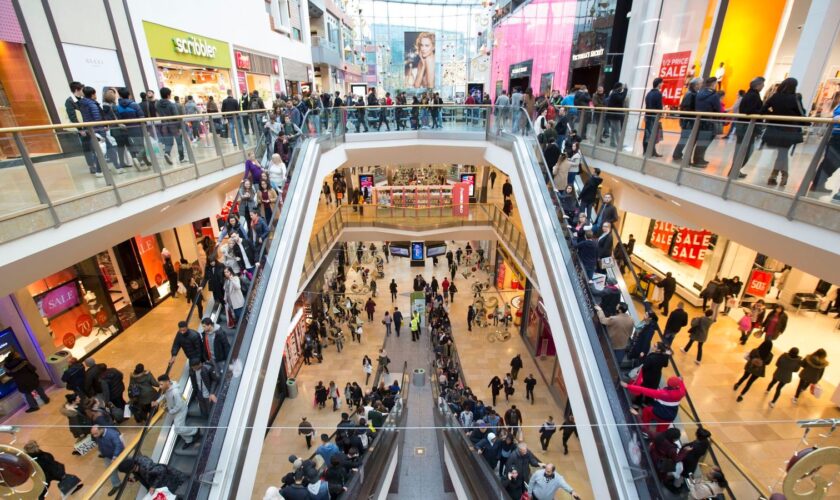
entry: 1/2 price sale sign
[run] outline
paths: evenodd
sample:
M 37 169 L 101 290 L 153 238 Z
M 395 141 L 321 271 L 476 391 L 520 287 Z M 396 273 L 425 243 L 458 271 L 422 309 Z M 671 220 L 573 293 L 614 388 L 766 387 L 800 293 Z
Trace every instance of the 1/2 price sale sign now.
M 687 75 L 691 55 L 691 51 L 684 51 L 682 52 L 668 53 L 664 54 L 660 68 L 659 77 L 663 78 L 663 82 L 661 87 L 663 104 L 665 106 L 677 107 L 680 103 L 685 89 L 685 80 Z

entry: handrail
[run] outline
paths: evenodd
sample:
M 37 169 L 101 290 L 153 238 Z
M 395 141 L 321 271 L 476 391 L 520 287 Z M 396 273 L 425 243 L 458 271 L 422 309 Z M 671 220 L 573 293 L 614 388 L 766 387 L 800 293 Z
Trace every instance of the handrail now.
M 728 121 L 733 121 L 733 119 L 765 121 L 773 122 L 784 121 L 791 122 L 836 124 L 836 120 L 832 118 L 799 116 L 769 115 L 711 112 L 684 111 L 677 109 L 618 108 L 612 107 L 599 107 L 560 105 L 555 105 L 556 108 L 574 109 L 579 111 L 594 112 L 602 112 L 618 114 L 631 113 L 658 115 L 663 115 L 668 118 L 672 118 L 677 119 L 681 117 L 697 117 L 713 119 L 724 119 Z

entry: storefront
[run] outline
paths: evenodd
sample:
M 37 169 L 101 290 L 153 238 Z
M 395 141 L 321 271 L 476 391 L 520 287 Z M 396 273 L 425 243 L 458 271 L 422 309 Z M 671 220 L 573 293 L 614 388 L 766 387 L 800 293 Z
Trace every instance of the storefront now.
M 525 290 L 525 275 L 516 264 L 514 260 L 509 255 L 502 245 L 497 245 L 496 259 L 494 270 L 494 282 L 496 289 L 500 291 L 519 290 Z
M 514 93 L 517 89 L 522 92 L 531 87 L 531 75 L 533 68 L 533 59 L 510 65 L 509 69 L 508 92 L 510 94 Z
M 14 10 L 10 2 L 3 2 L 0 6 L 0 16 L 3 20 L 3 26 L 0 30 L 0 127 L 13 127 L 33 125 L 42 125 L 50 122 L 40 89 L 33 73 L 23 35 Z M 58 152 L 58 145 L 53 135 L 40 133 L 24 133 L 23 138 L 30 154 L 45 154 Z M 0 160 L 20 156 L 12 140 L 2 140 L 0 144 Z
M 278 59 L 242 50 L 234 49 L 234 57 L 237 70 L 237 80 L 240 94 L 252 93 L 257 90 L 267 106 L 274 98 L 274 94 L 281 94 L 283 90 L 279 73 L 280 68 Z
M 309 84 L 310 89 L 313 78 L 309 75 L 313 76 L 311 67 L 307 64 L 285 58 L 282 58 L 283 70 L 286 86 L 286 92 L 288 96 L 296 95 L 300 95 L 302 91 L 301 84 Z
M 489 87 L 495 90 L 494 100 L 502 89 L 510 90 L 515 86 L 520 86 L 523 91 L 530 86 L 535 93 L 551 85 L 553 89 L 563 90 L 569 78 L 569 64 L 572 47 L 577 0 L 533 0 L 503 19 L 495 28 L 490 73 Z M 530 70 L 523 70 L 517 65 L 531 60 Z
M 538 291 L 528 283 L 524 298 L 525 307 L 522 315 L 527 319 L 522 322 L 520 329 L 524 341 L 534 359 L 536 365 L 542 376 L 549 384 L 549 389 L 562 406 L 568 401 L 568 395 L 562 374 L 556 354 L 556 350 L 552 333 L 542 299 Z
M 578 2 L 573 45 L 570 64 L 571 70 L 570 87 L 579 86 L 586 86 L 590 93 L 594 93 L 598 86 L 604 86 L 607 92 L 618 80 L 621 69 L 628 24 L 629 0 L 609 0 L 596 2 Z
M 225 42 L 143 21 L 143 25 L 148 43 L 150 54 L 154 61 L 159 87 L 168 86 L 174 95 L 184 98 L 191 94 L 199 104 L 205 104 L 211 95 L 218 104 L 226 97 L 227 91 L 232 89 L 230 49 L 229 45 Z

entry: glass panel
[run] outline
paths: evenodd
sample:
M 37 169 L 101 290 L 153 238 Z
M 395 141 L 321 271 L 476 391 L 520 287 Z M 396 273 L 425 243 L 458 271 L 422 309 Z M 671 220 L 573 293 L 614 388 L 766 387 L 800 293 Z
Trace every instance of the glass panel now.
M 805 175 L 823 136 L 818 132 L 819 128 L 790 123 L 761 126 L 756 139 L 752 142 L 753 148 L 741 171 L 747 176 L 739 182 L 766 187 L 775 191 L 794 194 L 805 180 Z M 801 141 L 800 143 L 791 145 L 791 141 Z
M 1 134 L 0 139 L 0 181 L 4 187 L 4 194 L 0 201 L 0 216 L 26 209 L 41 204 L 27 171 L 20 158 L 20 153 L 14 140 L 12 134 Z

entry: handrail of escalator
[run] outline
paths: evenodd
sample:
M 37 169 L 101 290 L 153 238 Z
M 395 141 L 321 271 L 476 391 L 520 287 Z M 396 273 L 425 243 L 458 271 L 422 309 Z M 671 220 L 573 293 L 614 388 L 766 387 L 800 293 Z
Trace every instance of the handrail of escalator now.
M 613 252 L 618 251 L 622 260 L 626 262 L 637 289 L 641 289 L 641 281 L 617 229 L 613 224 L 612 230 L 613 240 L 616 244 Z M 693 423 L 702 427 L 702 422 L 688 391 L 687 390 L 684 400 L 688 407 L 683 410 Z M 728 456 L 728 452 L 724 452 L 731 463 L 735 466 L 738 471 L 759 493 L 763 493 L 762 488 L 757 486 L 757 482 L 751 479 L 748 474 L 737 461 Z M 584 173 L 591 177 L 590 168 L 582 151 L 580 169 L 582 180 Z M 669 357 L 669 363 L 675 375 L 682 379 L 682 375 L 673 357 Z M 716 466 L 720 466 L 720 461 L 715 454 L 714 450 L 710 448 L 709 455 Z M 656 322 L 654 331 L 662 342 L 664 338 L 660 325 Z M 643 304 L 646 310 L 651 309 L 651 303 L 644 299 Z M 598 191 L 597 195 L 600 207 L 603 203 L 602 193 Z M 734 494 L 728 486 L 725 491 L 734 499 Z M 617 271 L 616 278 L 623 280 L 621 273 Z M 720 444 L 715 443 L 719 449 L 723 450 Z M 631 306 L 630 311 L 635 311 Z
M 95 493 L 107 481 L 111 474 L 125 458 L 129 457 L 134 458 L 140 453 L 140 450 L 152 426 L 160 421 L 164 417 L 165 413 L 158 410 L 154 409 L 147 417 L 143 424 L 143 428 L 140 434 L 136 438 L 132 440 L 132 444 L 126 446 L 124 451 L 117 458 L 91 486 L 90 491 Z M 209 280 L 207 276 L 204 276 L 194 295 L 189 308 L 185 320 L 189 324 L 197 307 L 196 305 L 201 298 Z M 128 483 L 126 475 L 123 479 L 119 487 L 116 497 L 120 498 Z M 171 371 L 173 364 L 168 364 L 164 374 L 169 375 Z M 237 205 L 239 201 L 239 192 L 237 192 L 232 205 Z M 223 239 L 221 237 L 216 240 L 216 248 Z M 259 146 L 264 145 L 261 140 L 255 149 L 259 151 Z M 278 205 L 282 202 L 282 198 L 278 198 Z M 188 363 L 184 370 L 189 370 Z M 211 310 L 209 316 L 214 315 Z M 186 386 L 182 389 L 187 390 Z
M 496 130 L 488 130 L 488 136 L 491 134 L 502 135 L 509 132 L 514 138 L 520 134 L 527 144 L 526 149 L 536 175 L 542 176 L 545 182 L 548 199 L 557 216 L 553 220 L 557 225 L 558 243 L 568 248 L 571 258 L 567 265 L 571 265 L 569 276 L 575 283 L 574 289 L 585 320 L 589 320 L 594 328 L 594 338 L 590 333 L 590 342 L 593 347 L 598 346 L 602 352 L 604 363 L 598 363 L 598 367 L 611 382 L 620 407 L 611 409 L 615 418 L 622 421 L 616 429 L 626 447 L 634 447 L 634 443 L 638 445 L 640 461 L 637 466 L 646 472 L 642 479 L 646 482 L 648 491 L 665 492 L 664 487 L 659 480 L 639 426 L 625 424 L 632 422 L 630 410 L 632 404 L 627 394 L 619 384 L 622 380 L 619 367 L 608 341 L 605 327 L 599 322 L 593 306 L 595 302 L 589 286 L 589 281 L 576 251 L 571 245 L 572 237 L 568 224 L 564 219 L 557 188 L 550 169 L 548 169 L 531 122 L 523 109 L 509 109 L 506 117 L 507 123 L 500 120 L 495 123 Z M 509 130 L 507 126 L 513 127 L 513 133 Z M 633 463 L 628 456 L 628 462 Z

